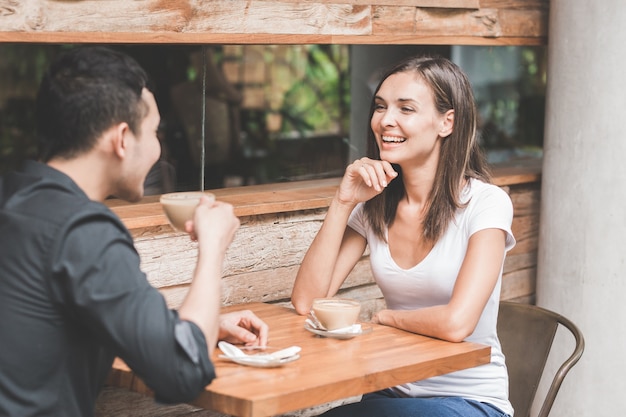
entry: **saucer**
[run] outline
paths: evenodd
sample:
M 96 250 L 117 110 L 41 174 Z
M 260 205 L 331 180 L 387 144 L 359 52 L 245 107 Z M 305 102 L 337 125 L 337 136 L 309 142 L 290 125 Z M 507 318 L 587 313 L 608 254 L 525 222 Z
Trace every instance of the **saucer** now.
M 224 355 L 219 355 L 219 358 L 231 361 L 238 364 L 247 366 L 263 368 L 268 368 L 279 367 L 296 360 L 300 358 L 300 354 L 298 354 L 284 358 L 264 360 L 262 358 L 256 357 L 256 359 L 254 355 L 241 357 L 231 357 Z
M 360 335 L 366 334 L 372 332 L 373 328 L 371 325 L 361 324 L 361 330 L 358 332 L 344 332 L 330 331 L 317 328 L 313 326 L 308 322 L 305 322 L 304 327 L 307 331 L 323 337 L 345 340 L 353 338 Z

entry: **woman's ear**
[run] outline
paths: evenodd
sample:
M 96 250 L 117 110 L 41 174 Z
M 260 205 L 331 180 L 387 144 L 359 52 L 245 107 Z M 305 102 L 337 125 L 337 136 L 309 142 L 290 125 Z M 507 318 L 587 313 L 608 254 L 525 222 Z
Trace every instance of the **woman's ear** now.
M 443 116 L 441 123 L 441 128 L 439 134 L 440 137 L 445 138 L 449 136 L 453 132 L 454 124 L 454 110 L 450 108 Z

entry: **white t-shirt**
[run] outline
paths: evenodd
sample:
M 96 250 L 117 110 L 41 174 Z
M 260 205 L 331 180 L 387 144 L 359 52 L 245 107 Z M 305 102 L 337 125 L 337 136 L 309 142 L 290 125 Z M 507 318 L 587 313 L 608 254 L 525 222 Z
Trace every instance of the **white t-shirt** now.
M 513 207 L 509 196 L 499 187 L 472 178 L 462 193 L 461 200 L 469 203 L 466 207 L 458 210 L 453 221 L 429 253 L 420 263 L 409 269 L 400 268 L 392 259 L 388 244 L 376 236 L 369 225 L 363 210 L 363 203 L 356 206 L 347 224 L 367 239 L 370 250 L 370 261 L 373 275 L 384 296 L 388 308 L 396 310 L 413 310 L 429 306 L 447 304 L 450 299 L 455 282 L 466 252 L 470 236 L 477 231 L 489 228 L 497 228 L 506 231 L 506 252 L 516 244 L 511 231 Z M 411 397 L 457 396 L 492 404 L 512 416 L 513 410 L 508 398 L 508 375 L 496 330 L 502 275 L 503 270 L 474 331 L 466 340 L 491 346 L 491 364 L 476 367 L 395 387 L 400 395 Z

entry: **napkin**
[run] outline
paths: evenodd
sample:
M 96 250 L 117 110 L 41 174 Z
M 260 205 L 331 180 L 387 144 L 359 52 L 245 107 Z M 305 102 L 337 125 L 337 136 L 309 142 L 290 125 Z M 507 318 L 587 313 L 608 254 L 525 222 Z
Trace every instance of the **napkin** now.
M 297 356 L 301 349 L 299 346 L 293 346 L 283 349 L 277 351 L 257 353 L 249 355 L 237 347 L 225 341 L 221 341 L 217 344 L 224 356 L 230 359 L 243 360 L 249 362 L 279 362 Z

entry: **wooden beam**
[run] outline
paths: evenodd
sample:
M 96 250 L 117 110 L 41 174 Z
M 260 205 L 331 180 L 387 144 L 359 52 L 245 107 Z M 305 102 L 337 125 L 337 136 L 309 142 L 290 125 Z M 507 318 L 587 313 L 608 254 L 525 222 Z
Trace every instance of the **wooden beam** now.
M 285 2 L 304 3 L 330 3 L 343 4 L 366 5 L 401 6 L 425 7 L 442 8 L 456 8 L 477 9 L 481 6 L 479 0 L 332 0 L 328 1 L 320 0 L 281 0 Z
M 491 0 L 442 0 L 440 5 L 432 0 L 312 0 L 306 1 L 284 0 L 213 0 L 209 2 L 181 2 L 145 0 L 72 1 L 16 0 L 0 0 L 0 42 L 175 44 L 435 44 L 482 45 L 540 45 L 546 43 L 548 13 L 547 0 L 513 0 L 498 2 Z

